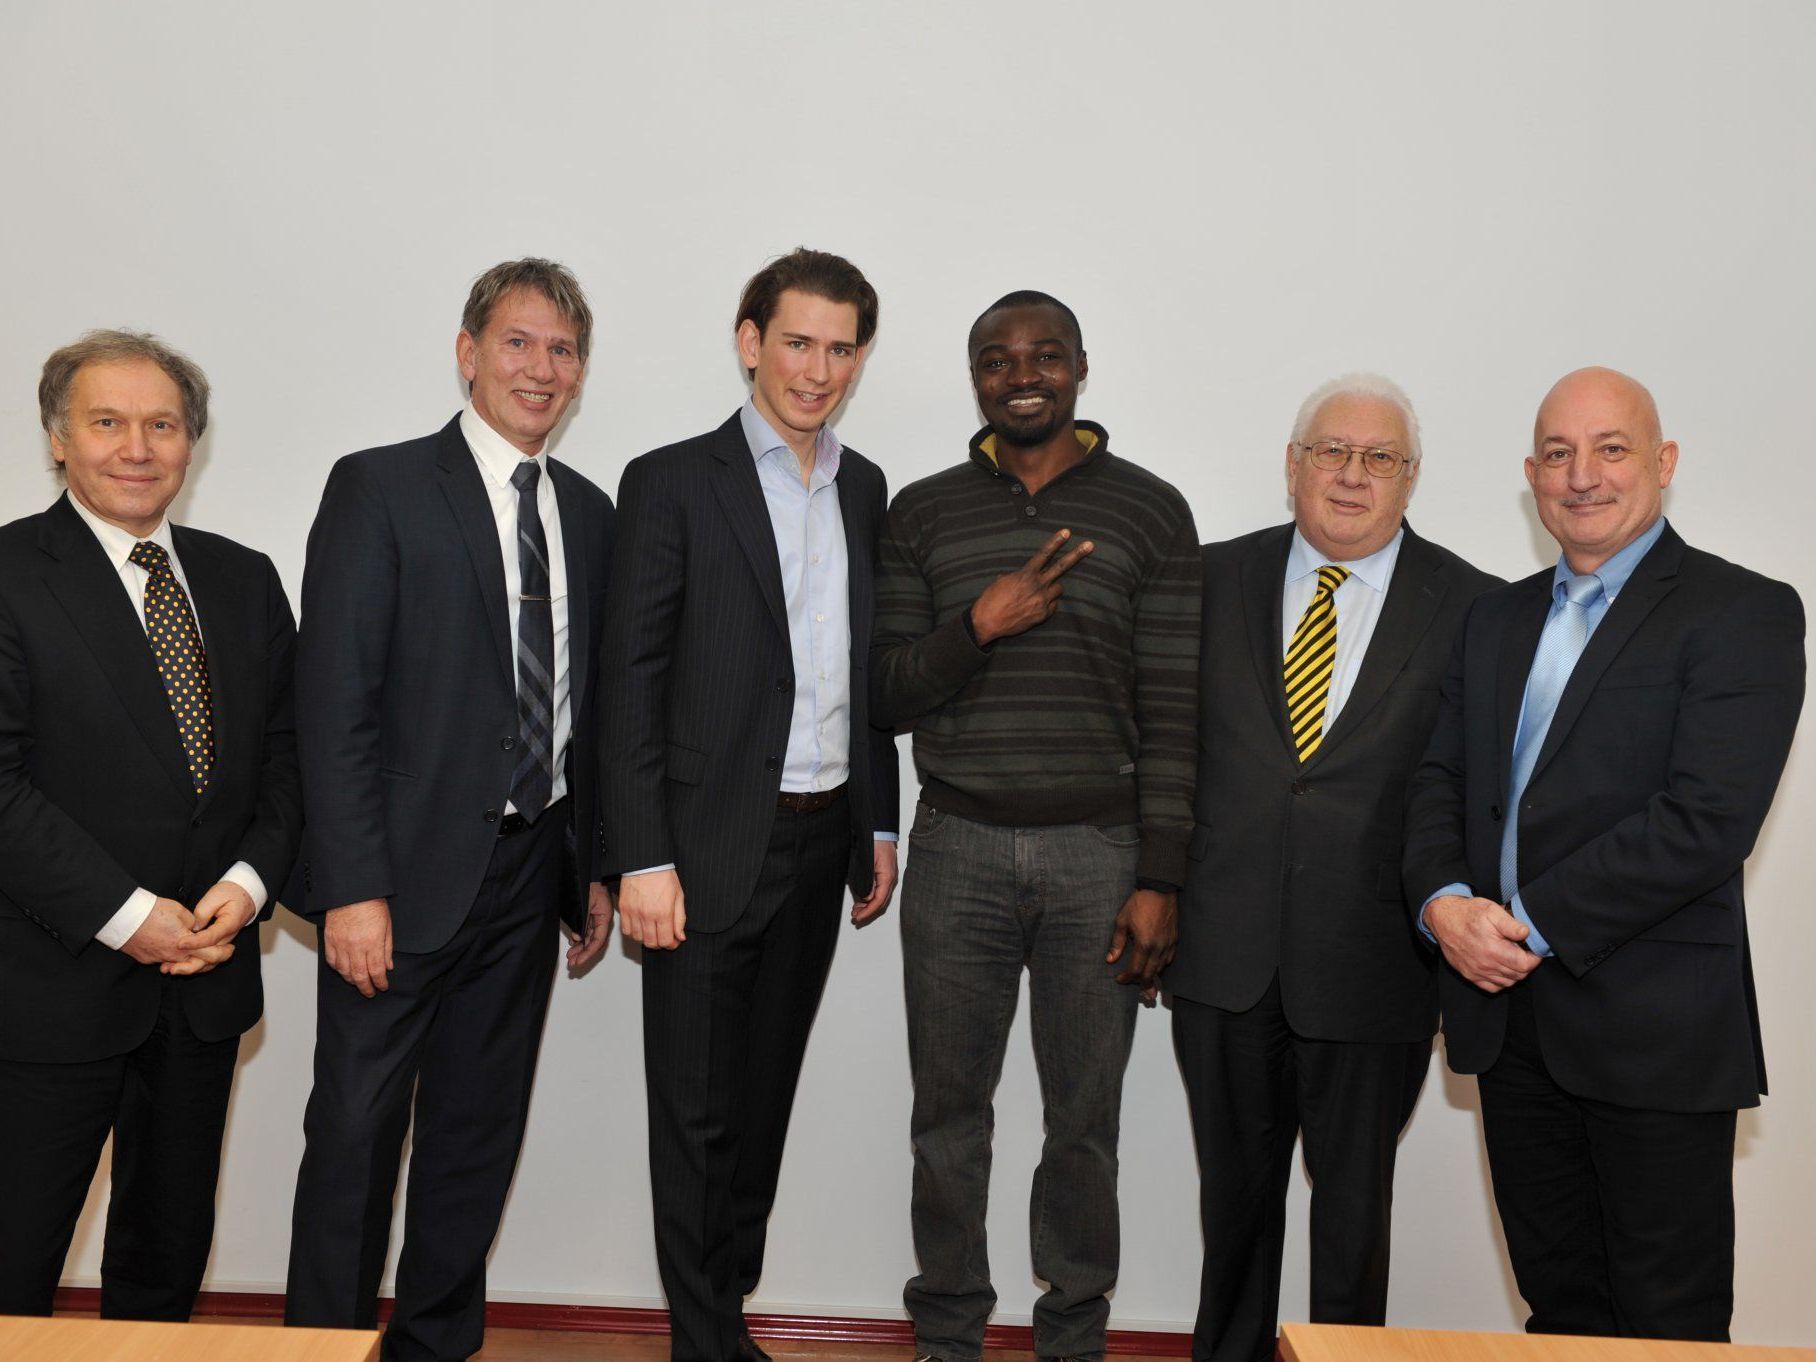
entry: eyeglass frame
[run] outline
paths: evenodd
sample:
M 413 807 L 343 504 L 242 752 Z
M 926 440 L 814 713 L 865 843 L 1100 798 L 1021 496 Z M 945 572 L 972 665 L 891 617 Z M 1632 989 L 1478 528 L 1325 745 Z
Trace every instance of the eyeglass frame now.
M 1295 448 L 1305 451 L 1316 467 L 1328 472 L 1340 472 L 1346 470 L 1352 461 L 1360 456 L 1365 474 L 1384 480 L 1398 477 L 1407 467 L 1416 467 L 1419 461 L 1417 456 L 1379 446 L 1361 445 L 1333 440 L 1324 440 L 1315 442 L 1293 441 Z M 1371 453 L 1389 456 L 1395 461 L 1391 471 L 1381 472 L 1371 466 L 1368 457 Z M 1341 463 L 1329 463 L 1320 458 L 1318 451 L 1321 446 L 1331 452 L 1341 449 L 1345 453 Z

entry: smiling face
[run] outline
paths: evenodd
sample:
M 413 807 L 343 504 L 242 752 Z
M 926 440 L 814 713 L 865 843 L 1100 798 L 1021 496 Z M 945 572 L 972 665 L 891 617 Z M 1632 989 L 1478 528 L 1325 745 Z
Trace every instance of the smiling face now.
M 1068 320 L 1058 309 L 1045 304 L 1006 308 L 986 315 L 974 330 L 970 359 L 976 401 L 987 424 L 1000 441 L 1026 448 L 1037 448 L 1073 422 L 1079 386 L 1087 376 L 1087 359 Z
M 585 379 L 574 326 L 563 318 L 552 302 L 535 290 L 517 289 L 500 298 L 478 337 L 461 330 L 457 340 L 457 356 L 462 374 L 470 385 L 474 408 L 486 423 L 526 455 L 538 454 Z
M 1534 451 L 1524 465 L 1540 519 L 1559 544 L 1573 573 L 1590 573 L 1647 530 L 1662 512 L 1662 489 L 1672 481 L 1679 451 L 1675 442 L 1662 440 L 1656 408 L 1645 387 L 1611 369 L 1579 369 L 1558 382 L 1542 403 L 1535 426 Z
M 737 345 L 746 370 L 753 370 L 753 400 L 757 411 L 800 456 L 813 449 L 819 431 L 838 407 L 862 366 L 863 351 L 858 344 L 858 307 L 854 305 L 789 288 L 781 293 L 766 327 L 760 333 L 755 321 L 747 319 L 738 325 Z
M 1393 478 L 1372 477 L 1354 454 L 1340 471 L 1318 468 L 1304 452 L 1289 442 L 1286 453 L 1286 474 L 1297 526 L 1311 546 L 1333 563 L 1368 557 L 1387 545 L 1399 530 L 1417 477 L 1418 464 L 1408 461 Z M 1326 440 L 1412 453 L 1404 414 L 1393 402 L 1378 397 L 1340 393 L 1322 403 L 1302 439 L 1307 445 Z
M 71 383 L 65 432 L 50 431 L 52 455 L 65 471 L 70 494 L 92 513 L 142 539 L 154 532 L 183 484 L 191 455 L 191 437 L 186 428 L 182 395 L 176 383 L 156 364 L 148 360 L 84 364 Z

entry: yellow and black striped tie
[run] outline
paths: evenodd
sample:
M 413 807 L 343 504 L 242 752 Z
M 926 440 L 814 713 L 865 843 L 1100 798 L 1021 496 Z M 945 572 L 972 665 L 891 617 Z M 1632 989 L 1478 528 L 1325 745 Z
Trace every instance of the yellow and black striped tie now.
M 132 549 L 129 559 L 148 573 L 144 591 L 145 625 L 158 672 L 170 705 L 194 789 L 199 796 L 207 786 L 214 757 L 211 690 L 206 655 L 188 600 L 161 545 L 143 540 Z
M 1321 744 L 1336 651 L 1337 621 L 1334 594 L 1351 573 L 1342 566 L 1326 565 L 1318 569 L 1318 587 L 1298 623 L 1284 659 L 1284 680 L 1289 722 L 1299 761 L 1308 760 Z

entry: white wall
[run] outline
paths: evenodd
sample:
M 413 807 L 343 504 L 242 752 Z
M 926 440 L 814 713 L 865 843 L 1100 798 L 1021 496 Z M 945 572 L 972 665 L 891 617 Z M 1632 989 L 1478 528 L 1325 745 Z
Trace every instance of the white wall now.
M 216 383 L 215 418 L 178 517 L 266 548 L 296 591 L 306 530 L 327 467 L 340 453 L 433 430 L 461 399 L 451 348 L 468 281 L 493 261 L 534 251 L 566 260 L 589 288 L 601 325 L 588 391 L 559 440 L 559 454 L 611 490 L 627 457 L 718 422 L 744 396 L 728 328 L 740 284 L 765 259 L 802 242 L 849 254 L 881 290 L 883 330 L 838 429 L 901 483 L 959 459 L 975 422 L 961 346 L 973 314 L 1010 287 L 1053 290 L 1079 311 L 1093 363 L 1081 410 L 1190 496 L 1207 540 L 1284 518 L 1279 455 L 1300 397 L 1333 372 L 1366 365 L 1401 379 L 1422 409 L 1428 459 L 1412 517 L 1422 530 L 1504 576 L 1523 575 L 1550 558 L 1517 469 L 1538 397 L 1567 368 L 1605 361 L 1648 380 L 1685 455 L 1668 511 L 1690 541 L 1794 582 L 1816 579 L 1809 525 L 1812 152 L 1815 10 L 1801 3 L 1195 4 L 575 3 L 38 4 L 0 0 L 0 433 L 0 512 L 25 515 L 55 496 L 33 396 L 43 356 L 91 325 L 151 327 L 195 355 Z M 889 1314 L 909 1273 L 907 1075 L 894 918 L 844 941 L 808 1059 L 757 1309 Z M 660 1300 L 648 1220 L 636 967 L 618 950 L 589 979 L 558 984 L 525 1159 L 491 1266 L 498 1297 L 645 1304 Z M 1810 918 L 1816 773 L 1807 741 L 1795 756 L 1752 872 L 1752 923 L 1775 1093 L 1740 1125 L 1737 1338 L 1816 1342 L 1807 1298 L 1816 1207 Z M 1471 1083 L 1435 1069 L 1402 1151 L 1392 1318 L 1403 1325 L 1503 1328 L 1519 1319 L 1488 1197 Z M 229 1134 L 213 1286 L 279 1289 L 312 1042 L 312 947 L 288 917 L 263 932 L 271 1005 L 247 1044 Z M 1115 1324 L 1189 1327 L 1199 1256 L 1189 1132 L 1163 1012 L 1144 1015 L 1129 1079 L 1124 1144 L 1124 1264 Z M 1000 1094 L 993 1232 L 1004 1320 L 1027 1319 L 1026 1189 L 1040 1134 L 1030 1048 L 1019 1029 Z M 1304 1310 L 1303 1187 L 1297 1187 L 1283 1311 Z M 69 1279 L 95 1279 L 101 1227 L 92 1213 L 81 1227 Z

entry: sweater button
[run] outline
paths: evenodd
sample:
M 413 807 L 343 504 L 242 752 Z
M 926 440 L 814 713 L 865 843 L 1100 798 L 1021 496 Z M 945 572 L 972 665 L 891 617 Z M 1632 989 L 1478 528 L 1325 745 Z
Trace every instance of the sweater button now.
M 1024 507 L 1024 515 L 1028 517 L 1035 517 L 1038 513 L 1038 508 L 1032 503 Z

